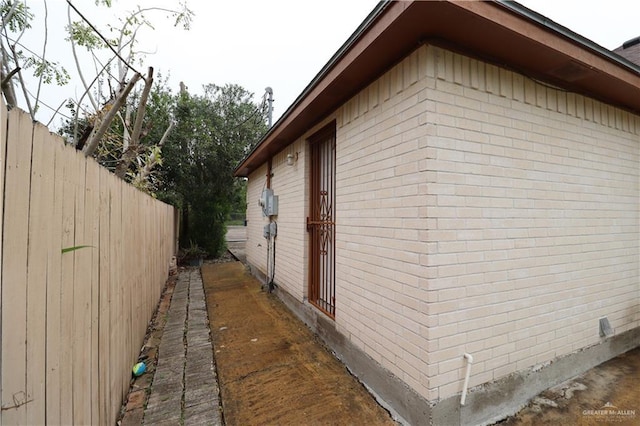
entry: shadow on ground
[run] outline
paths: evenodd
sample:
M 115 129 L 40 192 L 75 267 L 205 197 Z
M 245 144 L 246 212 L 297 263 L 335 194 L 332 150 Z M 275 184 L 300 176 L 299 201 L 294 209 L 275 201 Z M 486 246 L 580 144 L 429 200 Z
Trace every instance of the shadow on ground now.
M 247 273 L 242 262 L 204 264 L 202 272 L 224 415 L 225 425 L 262 425 L 277 424 L 300 425 L 394 425 L 395 423 L 386 411 L 380 407 L 369 393 L 319 341 L 317 337 L 275 297 L 261 290 L 259 282 Z

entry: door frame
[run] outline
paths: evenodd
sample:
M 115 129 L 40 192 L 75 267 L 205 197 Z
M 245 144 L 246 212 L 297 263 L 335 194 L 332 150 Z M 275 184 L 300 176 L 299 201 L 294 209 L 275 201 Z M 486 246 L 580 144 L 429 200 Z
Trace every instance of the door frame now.
M 336 223 L 335 219 L 336 159 L 336 123 L 333 121 L 308 138 L 310 157 L 309 204 L 309 215 L 307 219 L 307 230 L 309 235 L 308 286 L 308 301 L 314 306 L 331 318 L 335 319 L 336 306 L 335 291 L 336 287 L 335 264 L 335 235 Z

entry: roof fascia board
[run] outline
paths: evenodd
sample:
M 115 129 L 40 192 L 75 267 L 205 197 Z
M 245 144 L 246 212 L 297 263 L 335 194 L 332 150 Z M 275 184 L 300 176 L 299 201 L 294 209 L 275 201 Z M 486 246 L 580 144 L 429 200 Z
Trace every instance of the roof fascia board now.
M 406 8 L 411 2 L 383 0 L 378 3 L 374 9 L 313 79 L 285 112 L 234 170 L 234 176 L 242 176 L 241 171 L 244 167 L 245 163 L 249 161 L 271 141 L 277 137 L 281 129 L 285 128 L 294 120 L 298 113 L 308 107 L 315 97 L 320 93 L 358 56 L 364 51 L 371 41 L 379 36 Z M 372 28 L 376 29 L 375 33 L 368 33 L 363 38 L 363 34 Z M 373 27 L 373 23 L 382 15 L 380 21 Z
M 550 29 L 555 32 L 586 48 L 595 52 L 611 61 L 623 66 L 630 68 L 635 72 L 640 74 L 640 66 L 584 37 L 532 10 L 512 0 L 494 0 L 495 2 L 512 11 L 525 17 L 530 20 Z

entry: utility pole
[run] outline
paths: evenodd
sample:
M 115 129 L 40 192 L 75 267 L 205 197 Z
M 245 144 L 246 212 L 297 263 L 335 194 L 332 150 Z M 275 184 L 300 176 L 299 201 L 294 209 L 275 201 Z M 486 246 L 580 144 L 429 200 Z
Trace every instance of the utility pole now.
M 273 89 L 270 87 L 266 87 L 265 90 L 265 95 L 267 102 L 267 109 L 268 125 L 270 129 L 272 127 L 273 105 Z

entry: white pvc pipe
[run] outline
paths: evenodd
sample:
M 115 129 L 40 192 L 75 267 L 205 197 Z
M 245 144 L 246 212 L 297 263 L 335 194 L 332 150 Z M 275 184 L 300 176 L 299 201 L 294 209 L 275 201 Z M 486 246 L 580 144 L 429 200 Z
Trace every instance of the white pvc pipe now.
M 468 387 L 469 379 L 471 371 L 471 366 L 473 362 L 473 358 L 471 354 L 467 353 L 465 353 L 463 358 L 467 359 L 467 367 L 466 372 L 461 399 L 460 403 L 463 407 L 465 404 Z

